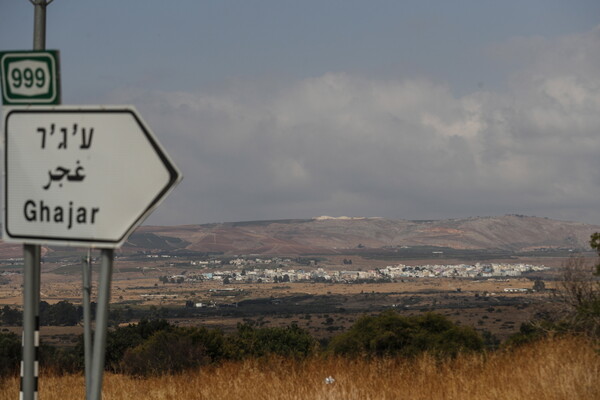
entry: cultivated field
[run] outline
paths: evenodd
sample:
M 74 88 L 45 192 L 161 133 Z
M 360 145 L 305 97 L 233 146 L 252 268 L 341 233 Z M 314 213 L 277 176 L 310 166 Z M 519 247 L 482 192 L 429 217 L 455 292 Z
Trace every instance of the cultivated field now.
M 135 379 L 121 375 L 105 374 L 103 397 L 105 400 L 158 399 L 238 399 L 243 400 L 272 399 L 293 400 L 318 399 L 363 400 L 367 399 L 470 400 L 492 399 L 499 400 L 537 399 L 552 400 L 587 400 L 600 398 L 600 356 L 597 346 L 582 339 L 552 339 L 514 350 L 491 353 L 486 355 L 462 356 L 452 361 L 438 362 L 426 356 L 413 360 L 394 359 L 360 360 L 351 361 L 343 358 L 320 359 L 316 358 L 301 362 L 281 359 L 257 360 L 227 363 L 177 375 L 145 379 Z M 48 371 L 41 371 L 39 397 L 48 400 L 80 399 L 84 397 L 84 381 L 81 374 L 58 376 Z M 0 400 L 14 399 L 18 397 L 19 381 L 16 376 L 0 384 Z M 326 385 L 325 377 L 334 377 L 335 382 Z

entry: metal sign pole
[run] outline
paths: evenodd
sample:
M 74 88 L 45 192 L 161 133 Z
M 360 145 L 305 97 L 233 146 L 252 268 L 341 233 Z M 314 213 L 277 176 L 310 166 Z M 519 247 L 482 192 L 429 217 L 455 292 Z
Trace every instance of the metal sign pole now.
M 23 247 L 24 251 L 24 271 L 23 316 L 22 357 L 20 395 L 20 400 L 32 400 L 37 399 L 39 365 L 38 361 L 39 351 L 39 314 L 40 292 L 41 254 L 41 249 L 40 245 L 25 244 Z M 46 16 L 46 6 L 53 0 L 30 0 L 34 7 L 34 31 L 33 50 L 45 50 Z
M 102 381 L 104 369 L 105 354 L 107 330 L 108 316 L 109 311 L 108 308 L 110 297 L 110 291 L 113 263 L 114 249 L 101 249 L 101 265 L 100 278 L 98 292 L 98 302 L 96 316 L 96 322 L 93 347 L 93 354 L 91 362 L 91 388 L 89 389 L 90 399 L 97 400 L 101 400 Z
M 83 272 L 83 308 L 84 330 L 84 349 L 85 371 L 86 400 L 90 398 L 91 374 L 92 341 L 91 324 L 91 309 L 90 305 L 91 291 L 91 252 L 88 248 L 87 255 L 82 262 Z
M 46 36 L 45 38 L 46 30 L 46 7 L 54 0 L 29 0 L 34 6 L 34 35 L 33 50 L 44 50 L 45 48 Z
M 34 400 L 37 396 L 39 363 L 38 365 L 39 333 L 39 300 L 40 282 L 39 278 L 40 272 L 40 246 L 24 244 L 24 286 L 23 319 L 22 356 L 20 394 L 20 399 L 25 400 Z

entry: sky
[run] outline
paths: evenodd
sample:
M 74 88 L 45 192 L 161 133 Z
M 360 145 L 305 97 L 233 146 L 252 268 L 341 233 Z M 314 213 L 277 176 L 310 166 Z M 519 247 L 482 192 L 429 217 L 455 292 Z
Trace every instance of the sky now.
M 148 224 L 170 225 L 328 216 L 355 216 L 400 219 L 437 219 L 518 214 L 600 224 L 600 2 L 595 0 L 411 1 L 257 0 L 253 1 L 139 0 L 54 0 L 47 8 L 46 48 L 60 50 L 63 105 L 134 105 L 181 170 L 185 179 L 147 220 Z M 33 7 L 28 0 L 0 0 L 0 51 L 32 49 L 33 40 Z

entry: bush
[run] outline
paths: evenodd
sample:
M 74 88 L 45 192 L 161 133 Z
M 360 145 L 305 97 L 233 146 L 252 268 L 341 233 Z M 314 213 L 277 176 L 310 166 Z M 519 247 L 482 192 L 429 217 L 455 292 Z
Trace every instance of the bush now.
M 205 328 L 185 328 L 175 327 L 164 322 L 143 321 L 139 324 L 117 329 L 109 335 L 111 339 L 107 348 L 107 367 L 135 376 L 161 375 L 167 373 L 174 373 L 226 359 L 244 359 L 250 357 L 261 357 L 274 355 L 293 358 L 303 358 L 314 353 L 318 345 L 314 338 L 306 331 L 293 324 L 287 327 L 257 328 L 247 323 L 238 325 L 237 332 L 226 337 L 220 330 L 213 330 Z
M 294 324 L 287 327 L 267 327 L 255 328 L 248 324 L 239 324 L 236 333 L 229 338 L 228 351 L 228 357 L 236 359 L 241 359 L 249 357 L 261 357 L 271 355 L 276 355 L 295 358 L 303 358 L 314 353 L 318 345 L 315 339 L 305 330 Z
M 441 314 L 427 313 L 419 316 L 403 317 L 392 311 L 386 311 L 377 316 L 364 316 L 358 319 L 350 330 L 333 338 L 329 345 L 329 351 L 336 355 L 355 356 L 365 355 L 370 356 L 414 356 L 424 352 L 428 352 L 439 357 L 455 357 L 459 352 L 483 350 L 483 339 L 473 328 L 457 326 Z
M 226 339 L 222 331 L 217 329 L 209 329 L 202 327 L 195 328 L 180 328 L 180 330 L 190 337 L 194 344 L 201 344 L 211 362 L 215 362 L 224 359 L 231 358 L 227 346 Z
M 177 372 L 227 358 L 229 353 L 226 349 L 226 339 L 220 330 L 213 330 L 202 327 L 198 328 L 191 328 L 176 327 L 163 320 L 142 320 L 137 324 L 131 324 L 108 333 L 105 365 L 107 369 L 117 371 L 136 376 L 158 375 Z
M 162 330 L 158 331 L 141 344 L 133 348 L 127 350 L 120 365 L 123 372 L 130 375 L 139 376 L 161 375 L 163 374 L 180 372 L 186 369 L 195 368 L 210 362 L 210 358 L 207 356 L 205 347 L 200 343 L 196 342 L 190 334 L 192 332 L 181 329 L 175 329 L 171 330 Z
M 18 336 L 12 333 L 0 333 L 0 378 L 12 375 L 18 374 L 21 356 L 21 343 Z
M 55 374 L 60 375 L 65 374 L 76 373 L 83 370 L 85 365 L 83 351 L 83 347 L 80 349 L 78 345 L 74 347 L 59 347 L 43 344 L 40 345 L 40 354 L 39 359 L 41 367 L 42 365 L 46 370 L 50 370 Z
M 122 359 L 127 350 L 140 345 L 158 331 L 167 331 L 175 328 L 165 320 L 149 320 L 143 319 L 137 324 L 130 324 L 125 327 L 120 327 L 108 332 L 107 336 L 105 362 L 105 368 L 114 371 L 118 370 Z

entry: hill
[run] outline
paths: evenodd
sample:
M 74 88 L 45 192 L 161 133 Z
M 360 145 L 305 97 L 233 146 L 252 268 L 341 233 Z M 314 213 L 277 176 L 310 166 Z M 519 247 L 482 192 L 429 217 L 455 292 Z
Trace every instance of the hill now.
M 538 217 L 517 215 L 507 215 L 495 217 L 475 217 L 459 219 L 431 220 L 396 220 L 380 218 L 352 217 L 319 217 L 311 219 L 299 219 L 233 222 L 175 226 L 140 226 L 130 237 L 120 251 L 126 253 L 166 251 L 216 253 L 231 255 L 249 254 L 268 255 L 344 254 L 358 250 L 377 249 L 391 249 L 423 247 L 440 247 L 459 251 L 488 250 L 511 252 L 526 252 L 544 249 L 568 249 L 576 251 L 588 251 L 590 234 L 600 231 L 600 225 L 561 221 Z M 0 243 L 0 258 L 22 257 L 22 246 L 18 244 Z M 57 255 L 70 249 L 43 246 L 42 255 Z
M 178 226 L 141 226 L 130 238 L 122 250 L 127 251 L 172 250 L 203 252 L 216 252 L 226 254 L 289 255 L 342 253 L 359 248 L 373 249 L 424 246 L 442 247 L 460 250 L 500 250 L 514 252 L 524 252 L 542 249 L 558 249 L 589 250 L 589 238 L 592 233 L 600 230 L 600 226 L 519 215 L 507 215 L 496 217 L 476 217 L 460 219 L 411 221 L 376 218 L 321 217 L 310 219 L 236 222 Z

